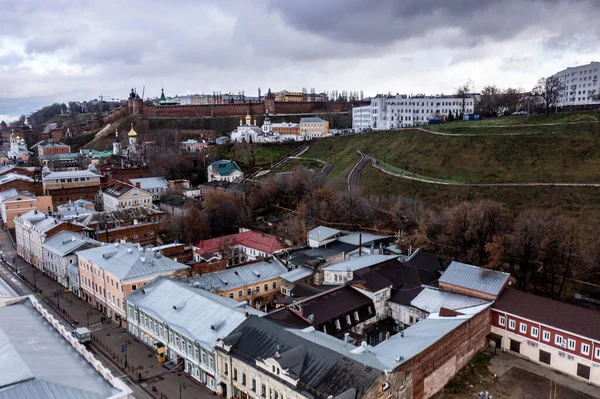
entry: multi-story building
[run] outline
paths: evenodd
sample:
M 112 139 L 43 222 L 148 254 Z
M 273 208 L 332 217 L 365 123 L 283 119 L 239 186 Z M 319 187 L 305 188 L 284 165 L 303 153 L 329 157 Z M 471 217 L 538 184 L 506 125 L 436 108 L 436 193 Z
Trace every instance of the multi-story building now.
M 85 226 L 79 223 L 69 221 L 65 222 L 51 216 L 47 213 L 39 212 L 36 210 L 32 210 L 14 219 L 17 254 L 27 262 L 43 271 L 43 253 L 42 246 L 46 240 L 64 230 L 75 232 L 82 232 Z
M 189 267 L 185 265 L 163 256 L 158 252 L 146 252 L 144 248 L 135 244 L 117 243 L 89 249 L 77 252 L 79 273 L 80 297 L 113 320 L 124 326 L 126 319 L 126 308 L 125 297 L 135 290 L 140 289 L 158 276 L 187 276 Z
M 282 136 L 288 135 L 293 136 L 300 136 L 300 126 L 298 123 L 286 122 L 279 123 L 272 123 L 271 128 L 274 132 L 278 132 Z
M 523 292 L 507 287 L 493 304 L 491 332 L 500 347 L 504 350 L 520 354 L 538 365 L 551 368 L 588 383 L 600 386 L 600 318 L 597 311 Z
M 275 101 L 278 102 L 300 102 L 304 101 L 306 95 L 301 92 L 290 92 L 286 90 L 283 90 L 275 93 Z
M 557 77 L 562 85 L 556 105 L 557 107 L 598 105 L 600 102 L 600 84 L 598 80 L 600 73 L 600 62 L 592 62 L 588 64 L 574 67 L 570 67 L 557 73 L 552 77 Z
M 300 118 L 300 134 L 309 138 L 310 139 L 327 137 L 329 134 L 329 122 L 317 117 L 309 117 L 305 118 Z
M 52 196 L 55 205 L 61 204 L 73 200 L 82 199 L 90 201 L 95 201 L 100 187 L 100 175 L 89 170 L 68 171 L 56 172 L 51 172 L 48 167 L 43 167 L 43 194 Z
M 70 154 L 71 150 L 70 146 L 66 144 L 62 144 L 52 141 L 51 142 L 44 144 L 38 146 L 38 153 L 41 157 L 42 155 L 46 156 L 50 156 L 60 154 Z
M 222 258 L 227 258 L 229 264 L 234 265 L 269 257 L 284 248 L 281 243 L 276 237 L 259 232 L 253 231 L 246 229 L 240 229 L 239 233 L 201 241 L 194 245 L 195 260 L 198 261 L 206 260 L 206 256 Z
M 208 182 L 215 181 L 237 182 L 243 179 L 244 174 L 239 167 L 235 161 L 231 160 L 222 160 L 211 163 L 208 167 Z
M 153 200 L 158 200 L 169 188 L 169 184 L 167 180 L 163 177 L 150 177 L 148 178 L 142 178 L 130 179 L 131 184 L 135 186 L 135 187 L 151 194 Z
M 116 181 L 102 189 L 102 200 L 105 211 L 112 211 L 140 206 L 152 209 L 153 195 L 138 187 L 120 181 Z
M 428 124 L 430 119 L 444 119 L 448 117 L 450 113 L 455 117 L 459 117 L 461 113 L 470 114 L 474 112 L 475 102 L 475 96 L 471 95 L 464 99 L 451 95 L 423 96 L 425 95 L 411 96 L 403 94 L 398 94 L 394 96 L 390 95 L 379 95 L 371 99 L 370 110 L 370 123 L 368 128 L 376 130 L 387 130 L 391 129 L 424 125 Z M 366 106 L 361 108 L 357 113 L 361 117 L 361 122 L 356 125 L 365 128 L 364 115 Z
M 188 152 L 193 153 L 197 153 L 205 150 L 208 148 L 208 144 L 202 141 L 198 141 L 193 139 L 189 139 L 180 143 L 180 148 L 185 151 Z
M 156 350 L 156 344 L 164 344 L 166 360 L 174 365 L 183 365 L 183 369 L 195 379 L 206 385 L 212 391 L 216 391 L 219 383 L 217 369 L 215 348 L 217 340 L 228 335 L 244 321 L 249 314 L 258 315 L 262 313 L 235 301 L 197 288 L 186 282 L 160 277 L 144 287 L 133 292 L 126 297 L 128 312 L 127 316 L 129 333 L 150 347 Z
M 40 212 L 49 212 L 53 210 L 52 198 L 49 196 L 36 196 L 26 192 L 20 193 L 15 189 L 12 189 L 0 192 L 0 210 L 4 226 L 9 229 L 13 229 L 15 227 L 14 222 L 15 217 L 36 209 Z
M 354 107 L 352 110 L 352 128 L 354 132 L 361 132 L 367 130 L 371 128 L 371 105 L 366 106 Z
M 99 241 L 91 239 L 83 234 L 69 231 L 62 231 L 43 242 L 43 272 L 73 292 L 78 295 L 79 291 L 78 264 L 76 252 L 101 245 Z
M 277 300 L 281 296 L 280 285 L 280 275 L 288 270 L 273 259 L 267 260 L 231 268 L 202 275 L 193 277 L 193 285 L 222 296 L 226 298 L 233 299 L 239 302 L 245 302 L 259 310 L 268 304 Z

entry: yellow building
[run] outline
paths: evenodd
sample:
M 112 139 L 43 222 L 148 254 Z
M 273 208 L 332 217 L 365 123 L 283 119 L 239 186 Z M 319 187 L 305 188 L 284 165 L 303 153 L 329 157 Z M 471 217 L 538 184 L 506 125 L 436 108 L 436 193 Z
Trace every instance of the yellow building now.
M 273 259 L 272 259 L 231 268 L 194 277 L 194 286 L 210 291 L 223 297 L 233 299 L 239 302 L 246 302 L 250 305 L 258 309 L 263 309 L 266 305 L 275 301 L 281 296 L 281 275 L 287 272 L 286 268 Z
M 52 196 L 37 196 L 27 193 L 20 193 L 15 189 L 11 189 L 0 193 L 0 210 L 2 217 L 2 221 L 7 228 L 12 229 L 15 227 L 14 218 L 33 210 L 44 212 L 53 211 Z
M 301 92 L 291 92 L 284 90 L 275 93 L 275 101 L 278 102 L 300 102 L 304 101 L 304 94 Z
M 309 117 L 307 118 L 301 118 L 300 123 L 300 134 L 304 136 L 308 136 L 309 139 L 316 138 L 321 138 L 329 136 L 329 122 L 317 117 Z

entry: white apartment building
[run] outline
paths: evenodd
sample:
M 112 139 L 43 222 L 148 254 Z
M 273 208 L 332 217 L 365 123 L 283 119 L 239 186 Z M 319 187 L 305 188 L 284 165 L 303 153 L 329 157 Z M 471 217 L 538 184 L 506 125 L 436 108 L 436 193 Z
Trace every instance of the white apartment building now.
M 556 106 L 560 107 L 569 106 L 595 105 L 600 104 L 599 100 L 595 99 L 600 92 L 600 87 L 598 81 L 600 66 L 600 62 L 591 62 L 590 64 L 574 67 L 570 67 L 555 74 L 553 77 L 558 77 L 564 86 L 559 96 Z
M 156 348 L 155 344 L 163 343 L 168 361 L 176 365 L 183 364 L 185 371 L 212 390 L 216 392 L 219 381 L 217 370 L 215 347 L 218 339 L 224 338 L 240 325 L 248 315 L 262 315 L 262 313 L 235 301 L 195 287 L 183 280 L 176 280 L 160 277 L 149 284 L 127 296 L 128 312 L 128 332 L 152 348 Z
M 354 132 L 361 132 L 366 130 L 371 127 L 371 105 L 367 105 L 369 106 L 355 107 L 352 110 L 352 128 Z
M 404 94 L 398 94 L 394 96 L 384 96 L 380 95 L 371 99 L 371 106 L 359 107 L 361 111 L 356 111 L 360 117 L 361 122 L 356 123 L 363 129 L 368 128 L 365 125 L 364 108 L 370 108 L 370 119 L 368 127 L 375 130 L 386 130 L 407 127 L 427 125 L 430 119 L 442 119 L 447 117 L 451 113 L 458 118 L 463 111 L 463 100 L 452 95 L 418 96 L 414 96 L 410 97 Z M 464 110 L 464 114 L 470 114 L 474 112 L 475 102 L 474 95 L 465 99 Z M 353 129 L 355 124 L 353 119 Z

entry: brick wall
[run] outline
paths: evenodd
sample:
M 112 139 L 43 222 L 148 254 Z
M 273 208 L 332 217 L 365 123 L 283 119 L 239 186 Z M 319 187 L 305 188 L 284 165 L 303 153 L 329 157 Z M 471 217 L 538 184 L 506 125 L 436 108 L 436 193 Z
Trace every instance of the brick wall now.
M 225 258 L 219 261 L 213 263 L 199 262 L 191 265 L 192 269 L 192 275 L 201 275 L 206 273 L 217 272 L 215 271 L 225 270 L 227 266 L 227 262 Z
M 54 207 L 67 202 L 70 200 L 74 201 L 82 198 L 82 199 L 94 202 L 98 194 L 99 190 L 99 186 L 85 186 L 83 187 L 77 187 L 60 189 L 48 190 L 47 194 L 52 196 L 53 200 Z
M 490 309 L 486 309 L 459 326 L 429 348 L 400 366 L 398 371 L 410 372 L 412 380 L 412 397 L 416 399 L 423 399 L 428 398 L 441 390 L 456 374 L 462 368 L 480 351 L 487 345 L 486 336 L 491 332 L 491 318 Z
M 13 188 L 20 192 L 26 191 L 38 195 L 43 195 L 43 186 L 41 182 L 32 182 L 16 179 L 0 185 L 0 191 L 5 191 Z

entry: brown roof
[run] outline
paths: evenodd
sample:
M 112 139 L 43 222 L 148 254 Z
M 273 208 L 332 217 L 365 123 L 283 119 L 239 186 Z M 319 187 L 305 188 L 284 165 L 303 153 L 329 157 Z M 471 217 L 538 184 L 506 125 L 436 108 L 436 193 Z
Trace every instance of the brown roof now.
M 600 312 L 570 304 L 535 295 L 507 287 L 495 302 L 493 308 L 518 316 L 569 332 L 600 341 Z

